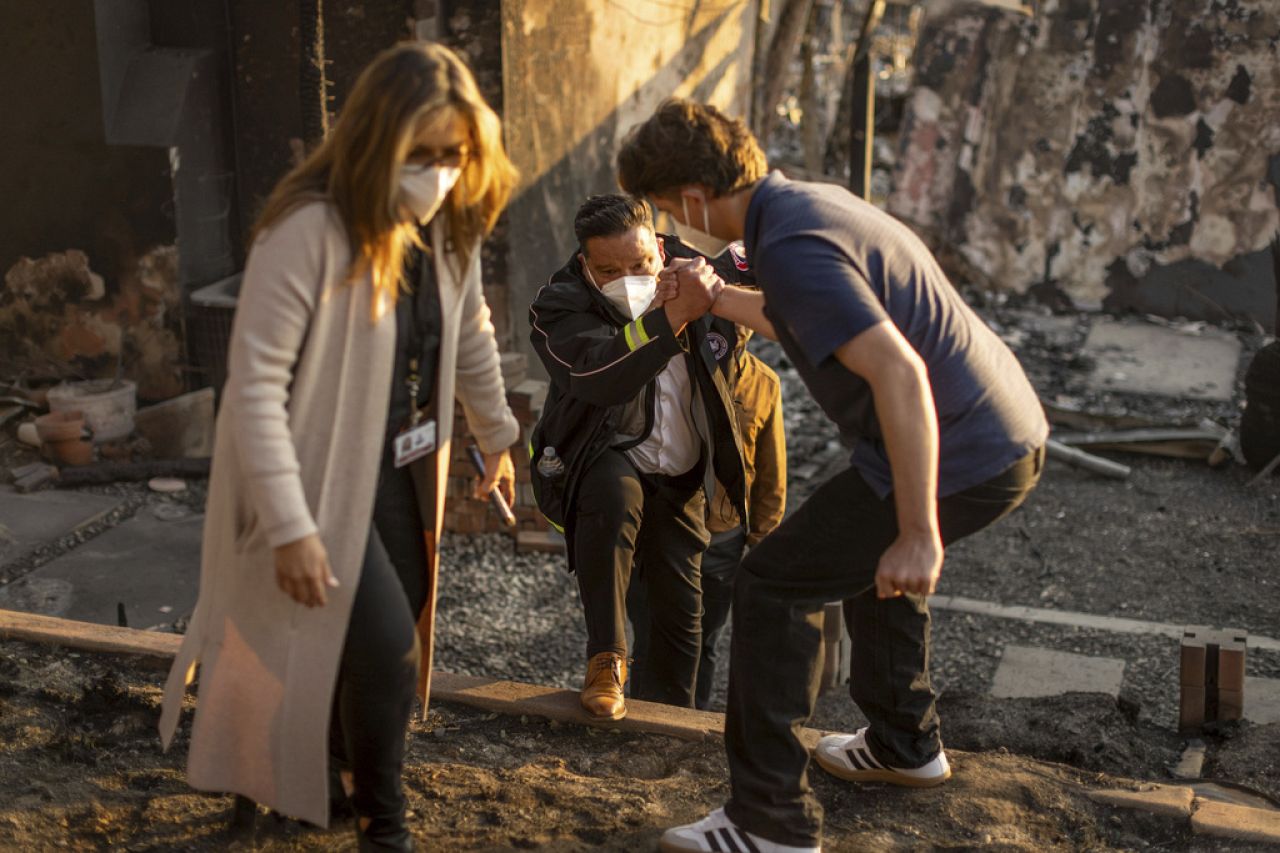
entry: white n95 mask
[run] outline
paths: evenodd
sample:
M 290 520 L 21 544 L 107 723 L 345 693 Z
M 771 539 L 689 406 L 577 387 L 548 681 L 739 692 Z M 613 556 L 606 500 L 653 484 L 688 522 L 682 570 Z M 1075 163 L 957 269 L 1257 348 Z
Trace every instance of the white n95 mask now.
M 462 170 L 458 167 L 431 166 L 424 168 L 407 165 L 402 167 L 399 182 L 399 206 L 411 213 L 419 223 L 425 223 L 431 219 L 442 205 L 444 200 L 459 178 Z
M 656 294 L 656 276 L 625 276 L 607 283 L 599 290 L 624 315 L 632 319 L 640 318 L 652 302 Z
M 685 223 L 681 223 L 672 216 L 671 219 L 680 240 L 709 258 L 716 258 L 727 249 L 731 241 L 720 239 L 709 233 L 709 217 L 706 205 L 705 194 L 703 198 L 703 211 L 704 229 L 700 230 L 690 224 L 684 224 L 691 222 L 687 203 L 687 196 L 682 194 L 681 199 Z

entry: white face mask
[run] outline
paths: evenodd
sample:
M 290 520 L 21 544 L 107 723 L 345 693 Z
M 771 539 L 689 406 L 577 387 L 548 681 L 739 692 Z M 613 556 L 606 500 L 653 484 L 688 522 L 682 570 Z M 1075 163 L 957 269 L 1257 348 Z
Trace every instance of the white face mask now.
M 727 249 L 731 241 L 720 239 L 709 233 L 709 218 L 705 195 L 702 196 L 704 228 L 700 230 L 690 224 L 685 224 L 691 222 L 687 203 L 687 196 L 682 193 L 681 197 L 685 223 L 672 219 L 678 237 L 685 243 L 704 255 L 711 258 L 717 257 Z
M 603 295 L 625 316 L 635 320 L 643 315 L 656 296 L 656 277 L 649 275 L 625 276 L 613 280 L 598 288 Z M 590 283 L 595 287 L 595 282 L 589 267 L 582 263 L 583 269 Z
M 407 211 L 421 223 L 429 221 L 439 209 L 460 176 L 462 170 L 458 167 L 433 166 L 425 168 L 406 165 L 402 167 L 399 182 L 399 192 L 398 206 Z

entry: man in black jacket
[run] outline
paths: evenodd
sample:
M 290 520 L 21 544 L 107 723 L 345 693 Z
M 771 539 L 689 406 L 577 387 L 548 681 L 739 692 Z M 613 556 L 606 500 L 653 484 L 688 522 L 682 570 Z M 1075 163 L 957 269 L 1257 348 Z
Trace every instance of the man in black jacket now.
M 531 342 L 552 378 L 546 404 L 530 444 L 534 486 L 541 510 L 567 534 L 569 567 L 578 577 L 588 635 L 588 666 L 582 694 L 582 706 L 595 717 L 619 720 L 626 712 L 622 689 L 627 673 L 624 601 L 634 561 L 644 561 L 643 577 L 653 616 L 648 658 L 632 677 L 632 695 L 639 698 L 692 708 L 701 637 L 700 558 L 709 538 L 703 521 L 708 484 L 718 478 L 743 517 L 744 472 L 727 370 L 737 334 L 734 324 L 676 309 L 657 292 L 656 276 L 671 258 L 694 258 L 698 254 L 674 238 L 656 235 L 648 205 L 628 196 L 606 195 L 589 198 L 574 218 L 580 250 L 539 292 L 530 308 Z M 731 255 L 723 274 L 733 278 Z

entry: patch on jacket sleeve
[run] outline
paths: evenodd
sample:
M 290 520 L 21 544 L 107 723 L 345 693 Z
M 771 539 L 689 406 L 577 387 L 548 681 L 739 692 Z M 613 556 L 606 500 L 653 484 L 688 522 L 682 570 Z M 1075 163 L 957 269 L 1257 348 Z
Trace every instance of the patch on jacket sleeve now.
M 750 270 L 750 266 L 747 260 L 743 241 L 739 240 L 731 243 L 728 248 L 732 259 L 736 268 L 740 271 L 745 272 Z
M 707 332 L 706 339 L 707 343 L 716 361 L 722 360 L 729 352 L 729 345 L 725 337 L 717 332 Z

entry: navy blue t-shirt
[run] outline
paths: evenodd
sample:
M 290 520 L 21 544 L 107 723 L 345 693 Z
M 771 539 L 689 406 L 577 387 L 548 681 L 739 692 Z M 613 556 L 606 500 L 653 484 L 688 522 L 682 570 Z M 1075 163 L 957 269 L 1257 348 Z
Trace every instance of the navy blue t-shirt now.
M 1046 441 L 1048 428 L 1039 399 L 1012 352 L 963 301 L 925 245 L 902 223 L 839 186 L 790 181 L 775 171 L 758 185 L 749 204 L 745 227 L 746 253 L 766 301 L 766 311 L 783 347 L 817 402 L 855 448 L 851 463 L 882 498 L 892 492 L 892 475 L 869 385 L 838 362 L 833 352 L 856 336 L 888 318 L 925 362 L 932 388 L 940 432 L 939 497 L 951 495 L 988 480 Z

